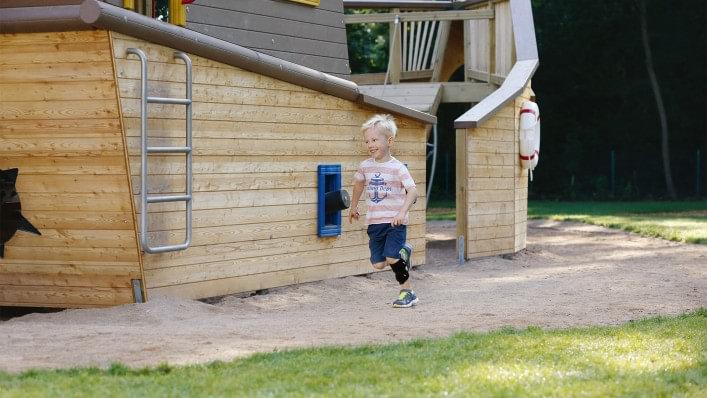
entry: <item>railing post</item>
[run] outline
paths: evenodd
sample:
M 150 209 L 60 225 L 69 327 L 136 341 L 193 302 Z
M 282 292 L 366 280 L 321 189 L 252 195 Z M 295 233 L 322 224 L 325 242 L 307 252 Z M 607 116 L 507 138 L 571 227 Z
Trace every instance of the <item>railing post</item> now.
M 401 50 L 402 22 L 393 22 L 389 24 L 389 80 L 391 84 L 399 84 L 401 76 Z M 396 15 L 400 13 L 400 9 L 395 8 L 390 11 Z
M 494 17 L 489 19 L 488 20 L 488 64 L 488 71 L 487 82 L 492 85 L 492 76 L 495 72 L 496 67 L 495 62 L 496 57 L 495 56 L 496 45 L 495 30 L 495 12 Z M 494 6 L 493 2 L 489 0 L 488 5 L 490 10 L 494 10 Z
M 464 75 L 464 82 L 468 82 L 470 79 L 469 73 L 469 69 L 471 65 L 471 56 L 472 56 L 470 47 L 471 43 L 470 36 L 470 24 L 469 20 L 462 20 L 463 32 L 463 43 Z

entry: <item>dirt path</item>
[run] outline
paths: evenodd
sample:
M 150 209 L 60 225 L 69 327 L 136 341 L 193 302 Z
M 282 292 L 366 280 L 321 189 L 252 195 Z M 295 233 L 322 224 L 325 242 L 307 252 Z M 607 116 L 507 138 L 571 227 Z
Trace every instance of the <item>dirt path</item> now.
M 658 314 L 676 314 L 707 305 L 707 246 L 680 244 L 582 224 L 541 221 L 531 221 L 529 227 L 528 250 L 507 258 L 496 257 L 470 261 L 460 267 L 455 263 L 453 224 L 446 222 L 428 223 L 428 265 L 413 273 L 414 285 L 422 303 L 413 309 L 392 309 L 389 304 L 397 293 L 392 275 L 386 272 L 362 277 L 351 277 L 271 290 L 269 294 L 244 298 L 228 297 L 213 305 L 195 301 L 157 297 L 148 303 L 98 310 L 71 310 L 47 314 L 32 314 L 0 322 L 0 370 L 15 371 L 36 367 L 106 366 L 116 360 L 133 366 L 155 365 L 161 362 L 179 364 L 228 359 L 255 352 L 307 346 L 394 342 L 411 338 L 446 336 L 458 330 L 486 330 L 508 325 L 518 327 L 533 325 L 552 328 L 596 324 L 614 324 Z

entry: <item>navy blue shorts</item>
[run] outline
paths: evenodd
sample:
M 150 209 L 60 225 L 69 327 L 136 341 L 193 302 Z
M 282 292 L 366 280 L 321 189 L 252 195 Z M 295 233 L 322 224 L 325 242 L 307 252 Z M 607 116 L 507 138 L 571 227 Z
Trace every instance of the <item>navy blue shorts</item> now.
M 372 264 L 380 263 L 385 261 L 386 257 L 395 258 L 400 258 L 399 252 L 402 248 L 406 240 L 406 225 L 401 225 L 394 227 L 389 223 L 383 224 L 375 224 L 369 225 L 367 231 L 369 238 L 369 246 L 371 254 L 370 260 Z

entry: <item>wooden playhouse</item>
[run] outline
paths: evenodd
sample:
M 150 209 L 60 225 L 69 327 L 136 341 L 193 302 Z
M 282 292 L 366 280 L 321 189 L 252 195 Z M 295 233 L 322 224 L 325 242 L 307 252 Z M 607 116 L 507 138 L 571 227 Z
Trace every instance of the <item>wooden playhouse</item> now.
M 370 272 L 366 233 L 361 223 L 319 236 L 318 210 L 323 182 L 330 191 L 343 182 L 347 189 L 353 172 L 366 153 L 360 139 L 359 126 L 374 113 L 394 113 L 400 128 L 395 155 L 407 164 L 424 194 L 426 129 L 435 117 L 360 93 L 355 83 L 96 0 L 87 0 L 78 5 L 65 0 L 49 6 L 4 4 L 0 25 L 0 169 L 20 169 L 16 184 L 24 217 L 42 232 L 40 236 L 17 232 L 5 245 L 4 258 L 0 259 L 0 306 L 92 307 L 141 301 L 154 293 L 200 298 L 348 275 Z M 416 248 L 415 262 L 424 262 L 425 199 L 423 194 L 412 209 L 408 237 Z M 323 176 L 317 170 L 322 164 L 342 171 Z M 188 244 L 188 249 L 164 252 L 160 247 Z M 148 195 L 141 197 L 142 186 L 147 186 Z M 141 142 L 143 128 L 149 138 Z M 335 217 L 325 223 L 337 225 Z
M 471 102 L 471 109 L 456 121 L 457 247 L 464 259 L 515 252 L 525 247 L 528 172 L 519 165 L 519 106 L 533 95 L 529 82 L 539 63 L 529 0 L 410 1 L 402 0 L 198 0 L 187 9 L 179 0 L 169 1 L 177 26 L 144 16 L 157 0 L 8 0 L 0 3 L 0 170 L 19 169 L 16 185 L 24 217 L 42 232 L 41 236 L 18 232 L 4 244 L 4 258 L 0 259 L 0 306 L 91 307 L 144 301 L 152 292 L 198 298 L 370 272 L 366 234 L 362 225 L 337 225 L 338 213 L 323 214 L 323 193 L 349 186 L 354 169 L 366 155 L 360 140 L 359 125 L 374 113 L 393 113 L 401 126 L 394 154 L 409 166 L 422 194 L 411 212 L 409 238 L 416 249 L 415 264 L 425 262 L 426 141 L 436 134 L 434 113 L 441 102 Z M 388 74 L 350 75 L 344 25 L 374 21 L 391 23 L 390 65 Z M 376 14 L 344 15 L 344 8 L 385 8 Z M 463 68 L 463 82 L 447 81 L 458 68 Z M 189 246 L 185 250 L 169 251 L 161 246 Z

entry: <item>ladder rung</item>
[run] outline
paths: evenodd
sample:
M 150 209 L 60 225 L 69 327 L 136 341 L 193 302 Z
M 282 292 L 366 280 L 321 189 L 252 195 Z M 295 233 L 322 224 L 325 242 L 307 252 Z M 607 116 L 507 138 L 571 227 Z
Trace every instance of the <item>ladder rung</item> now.
M 190 147 L 147 147 L 147 153 L 190 153 L 193 149 Z
M 173 251 L 183 250 L 189 247 L 190 243 L 190 240 L 188 240 L 181 244 L 165 246 L 151 247 L 149 253 L 163 253 Z
M 176 98 L 154 97 L 148 97 L 147 100 L 148 103 L 170 104 L 183 105 L 188 105 L 192 103 L 192 100 L 188 99 Z
M 187 201 L 191 201 L 191 195 L 166 195 L 164 196 L 148 196 L 146 199 L 148 203 L 161 203 L 166 202 Z

